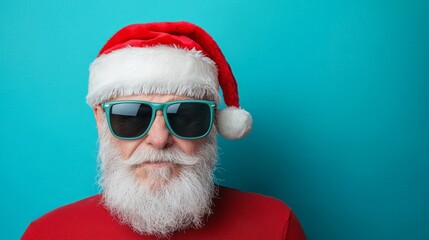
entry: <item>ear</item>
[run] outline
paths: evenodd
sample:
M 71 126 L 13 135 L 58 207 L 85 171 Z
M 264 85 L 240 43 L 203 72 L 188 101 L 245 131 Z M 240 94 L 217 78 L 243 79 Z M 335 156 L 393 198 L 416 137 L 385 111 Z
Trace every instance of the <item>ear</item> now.
M 94 115 L 96 121 L 97 129 L 100 129 L 102 122 L 102 114 L 104 114 L 104 111 L 100 105 L 96 105 L 93 109 Z

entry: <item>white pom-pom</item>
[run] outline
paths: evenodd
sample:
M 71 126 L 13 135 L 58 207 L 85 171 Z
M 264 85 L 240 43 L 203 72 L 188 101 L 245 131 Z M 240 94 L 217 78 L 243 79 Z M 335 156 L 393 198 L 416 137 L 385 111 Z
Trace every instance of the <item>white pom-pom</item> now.
M 219 133 L 224 137 L 231 140 L 242 138 L 249 134 L 252 129 L 252 125 L 253 121 L 251 116 L 248 112 L 243 109 L 238 108 L 234 107 L 229 107 L 218 111 L 216 115 L 217 122 L 216 126 Z

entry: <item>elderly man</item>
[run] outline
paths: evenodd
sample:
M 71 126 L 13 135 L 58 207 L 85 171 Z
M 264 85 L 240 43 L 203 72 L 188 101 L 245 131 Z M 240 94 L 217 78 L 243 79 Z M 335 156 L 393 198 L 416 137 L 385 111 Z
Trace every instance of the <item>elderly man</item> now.
M 89 87 L 87 102 L 93 108 L 99 134 L 100 185 L 102 193 L 57 209 L 32 222 L 21 239 L 161 239 L 306 239 L 297 219 L 288 206 L 277 199 L 218 186 L 213 183 L 213 172 L 217 159 L 216 132 L 229 139 L 242 138 L 250 132 L 252 123 L 251 115 L 239 107 L 236 82 L 229 66 L 217 44 L 202 28 L 186 22 L 168 22 L 130 25 L 120 30 L 108 41 L 90 67 Z M 218 86 L 222 89 L 227 109 L 217 110 L 220 101 Z

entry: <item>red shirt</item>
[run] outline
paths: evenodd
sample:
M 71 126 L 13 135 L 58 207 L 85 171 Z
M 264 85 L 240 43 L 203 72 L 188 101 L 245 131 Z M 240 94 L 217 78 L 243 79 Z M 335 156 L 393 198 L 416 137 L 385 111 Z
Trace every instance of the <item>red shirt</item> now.
M 299 240 L 306 239 L 298 220 L 289 207 L 279 200 L 258 194 L 243 192 L 229 188 L 219 187 L 219 198 L 214 199 L 213 213 L 202 228 L 198 229 L 189 228 L 182 231 L 173 233 L 170 239 L 174 240 L 185 239 L 224 239 L 231 240 L 246 239 L 271 240 L 278 239 Z M 95 240 L 99 239 L 106 240 L 110 239 L 151 240 L 158 239 L 154 236 L 140 235 L 132 230 L 129 226 L 120 224 L 100 202 L 101 195 L 96 195 L 71 204 L 61 207 L 46 214 L 30 224 L 22 237 L 23 240 L 41 239 L 46 240 L 53 239 L 57 240 L 62 239 L 78 240 L 83 239 Z

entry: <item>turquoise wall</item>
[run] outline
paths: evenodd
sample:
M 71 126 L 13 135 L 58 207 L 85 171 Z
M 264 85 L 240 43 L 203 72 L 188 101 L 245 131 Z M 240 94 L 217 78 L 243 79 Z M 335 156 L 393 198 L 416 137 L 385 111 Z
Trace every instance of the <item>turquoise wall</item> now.
M 295 211 L 310 239 L 429 239 L 429 126 L 429 1 L 334 0 L 242 1 L 87 1 L 22 1 L 0 0 L 0 38 L 1 154 L 0 181 L 2 189 L 0 224 L 1 239 L 18 239 L 31 221 L 50 210 L 98 192 L 95 182 L 96 130 L 91 110 L 85 103 L 89 65 L 107 39 L 122 26 L 137 22 L 187 20 L 202 26 L 219 42 L 238 80 L 242 106 L 252 113 L 254 118 L 254 131 L 248 138 L 237 141 L 220 140 L 221 158 L 217 176 L 221 184 L 274 196 L 283 200 Z

